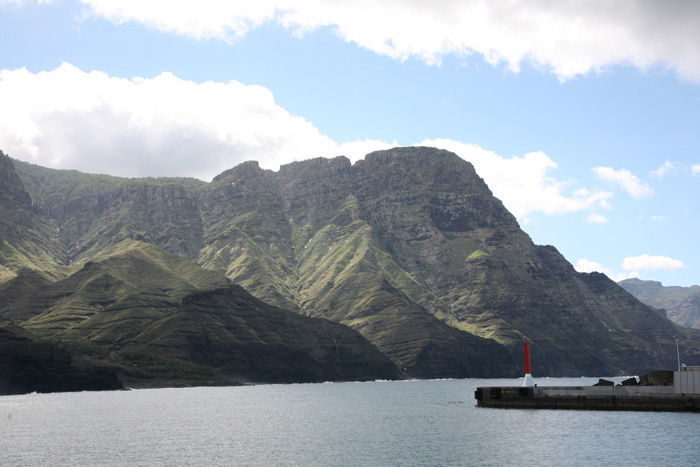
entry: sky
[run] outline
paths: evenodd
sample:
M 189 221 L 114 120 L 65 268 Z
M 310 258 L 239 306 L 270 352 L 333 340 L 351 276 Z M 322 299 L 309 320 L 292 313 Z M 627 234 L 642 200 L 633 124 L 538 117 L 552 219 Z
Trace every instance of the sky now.
M 632 277 L 680 286 L 700 285 L 700 251 L 697 240 L 700 229 L 700 2 L 673 0 L 586 1 L 390 0 L 259 0 L 255 2 L 151 0 L 0 0 L 0 150 L 13 158 L 53 168 L 130 177 L 189 176 L 208 181 L 221 172 L 249 159 L 270 170 L 296 160 L 344 155 L 355 162 L 371 151 L 399 146 L 430 146 L 450 150 L 469 162 L 537 244 L 554 245 L 580 272 L 600 271 L 616 281 Z

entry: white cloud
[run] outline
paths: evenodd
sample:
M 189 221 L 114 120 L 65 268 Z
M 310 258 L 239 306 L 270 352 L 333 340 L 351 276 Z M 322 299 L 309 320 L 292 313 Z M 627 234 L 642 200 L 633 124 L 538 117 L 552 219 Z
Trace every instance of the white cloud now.
M 586 273 L 595 272 L 599 272 L 605 274 L 609 276 L 613 274 L 612 270 L 603 266 L 602 264 L 585 259 L 579 259 L 574 267 L 576 271 Z
M 508 210 L 521 220 L 528 222 L 528 215 L 539 212 L 548 215 L 560 214 L 588 209 L 598 206 L 608 208 L 608 199 L 612 197 L 612 193 L 599 191 L 594 192 L 584 189 L 575 190 L 570 197 L 564 193 L 569 184 L 557 180 L 549 175 L 558 165 L 542 152 L 527 153 L 522 157 L 505 158 L 491 151 L 486 150 L 476 145 L 445 139 L 424 140 L 417 145 L 432 146 L 446 149 L 455 153 L 473 164 L 477 172 L 485 181 L 496 197 L 502 201 Z
M 588 217 L 586 221 L 586 222 L 596 224 L 605 224 L 610 222 L 608 218 L 599 214 L 595 213 L 591 213 Z
M 258 0 L 254 2 L 222 2 L 218 0 L 180 1 L 151 0 L 81 0 L 84 4 L 88 5 L 92 13 L 117 23 L 133 21 L 141 23 L 150 28 L 196 39 L 220 39 L 228 42 L 241 38 L 252 29 L 274 19 L 281 9 L 286 8 L 285 2 Z
M 28 0 L 0 0 L 0 8 L 9 5 L 13 5 L 18 6 L 22 5 L 26 3 L 36 3 L 40 5 L 51 4 L 56 0 L 36 0 L 32 1 Z
M 309 122 L 276 105 L 271 91 L 261 86 L 247 86 L 235 81 L 224 83 L 207 82 L 200 84 L 183 80 L 167 72 L 150 79 L 125 79 L 112 77 L 100 72 L 87 73 L 65 62 L 53 71 L 33 74 L 25 69 L 0 71 L 0 101 L 4 110 L 0 113 L 0 148 L 12 157 L 55 168 L 73 168 L 87 172 L 129 176 L 192 176 L 207 179 L 245 160 L 258 160 L 264 168 L 276 169 L 280 164 L 311 157 L 337 155 L 342 150 L 371 146 L 373 142 L 363 141 L 340 146 L 322 134 Z
M 628 271 L 651 270 L 670 270 L 684 268 L 685 266 L 682 261 L 663 256 L 654 256 L 652 255 L 645 254 L 635 257 L 628 257 L 623 260 L 622 267 L 623 269 Z
M 642 182 L 639 178 L 626 169 L 616 170 L 610 167 L 596 167 L 592 169 L 598 178 L 609 182 L 622 188 L 631 196 L 636 199 L 637 199 L 653 195 L 653 190 L 646 184 Z
M 574 267 L 579 272 L 589 273 L 592 272 L 599 272 L 605 274 L 617 282 L 627 279 L 640 277 L 639 270 L 656 270 L 663 269 L 670 270 L 686 267 L 681 261 L 661 256 L 640 255 L 642 256 L 624 258 L 622 267 L 626 272 L 615 273 L 612 269 L 606 267 L 599 263 L 585 259 L 579 259 Z
M 679 165 L 675 162 L 665 161 L 665 163 L 655 170 L 650 173 L 654 178 L 661 179 L 664 177 L 667 172 L 677 167 Z
M 693 175 L 697 175 L 700 174 L 700 164 L 694 164 L 691 168 Z
M 148 79 L 141 78 L 127 79 L 111 77 L 101 72 L 85 72 L 65 62 L 56 70 L 34 74 L 25 69 L 0 71 L 0 102 L 4 103 L 0 117 L 0 148 L 12 157 L 49 167 L 133 177 L 148 176 L 192 176 L 207 180 L 245 160 L 257 160 L 263 168 L 276 169 L 282 164 L 311 157 L 344 155 L 355 161 L 372 151 L 396 146 L 396 142 L 365 140 L 338 143 L 323 135 L 308 121 L 292 115 L 276 104 L 270 90 L 260 86 L 247 86 L 237 82 L 196 84 L 167 73 Z M 525 223 L 533 213 L 553 215 L 607 207 L 612 193 L 581 188 L 567 194 L 571 184 L 559 181 L 550 174 L 558 167 L 545 153 L 535 152 L 519 157 L 506 158 L 473 144 L 449 140 L 427 140 L 418 144 L 447 149 L 472 162 L 493 192 L 516 217 Z
M 669 68 L 685 79 L 700 81 L 700 2 L 658 2 L 647 0 L 619 2 L 562 0 L 555 2 L 544 0 L 497 2 L 485 0 L 449 0 L 438 2 L 426 2 L 418 0 L 359 0 L 352 2 L 337 0 L 259 0 L 255 2 L 221 2 L 217 0 L 180 1 L 150 0 L 81 0 L 93 14 L 118 23 L 134 21 L 155 29 L 198 39 L 237 40 L 259 25 L 269 22 L 281 25 L 298 35 L 322 26 L 332 26 L 339 37 L 369 50 L 400 60 L 416 56 L 431 64 L 439 63 L 444 55 L 480 53 L 491 64 L 505 63 L 516 72 L 524 61 L 550 70 L 562 80 L 619 64 L 629 64 L 644 70 L 654 66 Z
M 651 220 L 655 222 L 662 222 L 666 220 L 666 217 L 664 216 L 652 216 Z

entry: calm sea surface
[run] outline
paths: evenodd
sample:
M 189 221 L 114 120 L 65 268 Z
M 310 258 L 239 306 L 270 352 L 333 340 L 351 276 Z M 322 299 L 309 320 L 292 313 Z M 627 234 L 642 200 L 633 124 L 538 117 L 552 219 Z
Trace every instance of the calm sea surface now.
M 170 466 L 175 465 L 220 466 L 441 466 L 464 465 L 468 466 L 629 465 L 650 466 L 673 465 L 700 465 L 700 414 L 486 409 L 476 407 L 473 393 L 476 386 L 521 385 L 521 380 L 466 380 L 453 380 L 260 386 L 217 388 L 158 389 L 87 393 L 39 394 L 0 397 L 0 465 L 5 466 Z M 536 379 L 539 385 L 589 385 L 597 379 Z

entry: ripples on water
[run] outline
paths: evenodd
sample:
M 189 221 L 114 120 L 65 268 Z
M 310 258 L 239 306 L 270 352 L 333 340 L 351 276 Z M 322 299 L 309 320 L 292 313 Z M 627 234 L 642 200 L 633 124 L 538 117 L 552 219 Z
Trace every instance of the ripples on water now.
M 220 465 L 225 466 L 369 466 L 378 465 L 414 466 L 591 465 L 698 465 L 700 461 L 699 443 L 700 414 L 486 409 L 476 407 L 473 393 L 476 386 L 521 385 L 521 380 L 467 380 L 462 380 L 256 386 L 220 388 L 159 389 L 88 393 L 40 394 L 0 397 L 0 465 L 17 466 L 99 465 L 122 466 Z M 539 385 L 582 385 L 598 381 L 591 379 L 542 379 Z

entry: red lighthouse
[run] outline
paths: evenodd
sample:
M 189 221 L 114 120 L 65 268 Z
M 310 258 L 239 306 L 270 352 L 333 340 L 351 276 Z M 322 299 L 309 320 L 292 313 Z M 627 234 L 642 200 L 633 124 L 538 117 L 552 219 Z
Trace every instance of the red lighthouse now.
M 523 383 L 523 387 L 534 387 L 534 382 L 531 374 L 530 355 L 529 343 L 526 341 L 524 341 L 525 368 L 525 377 Z

